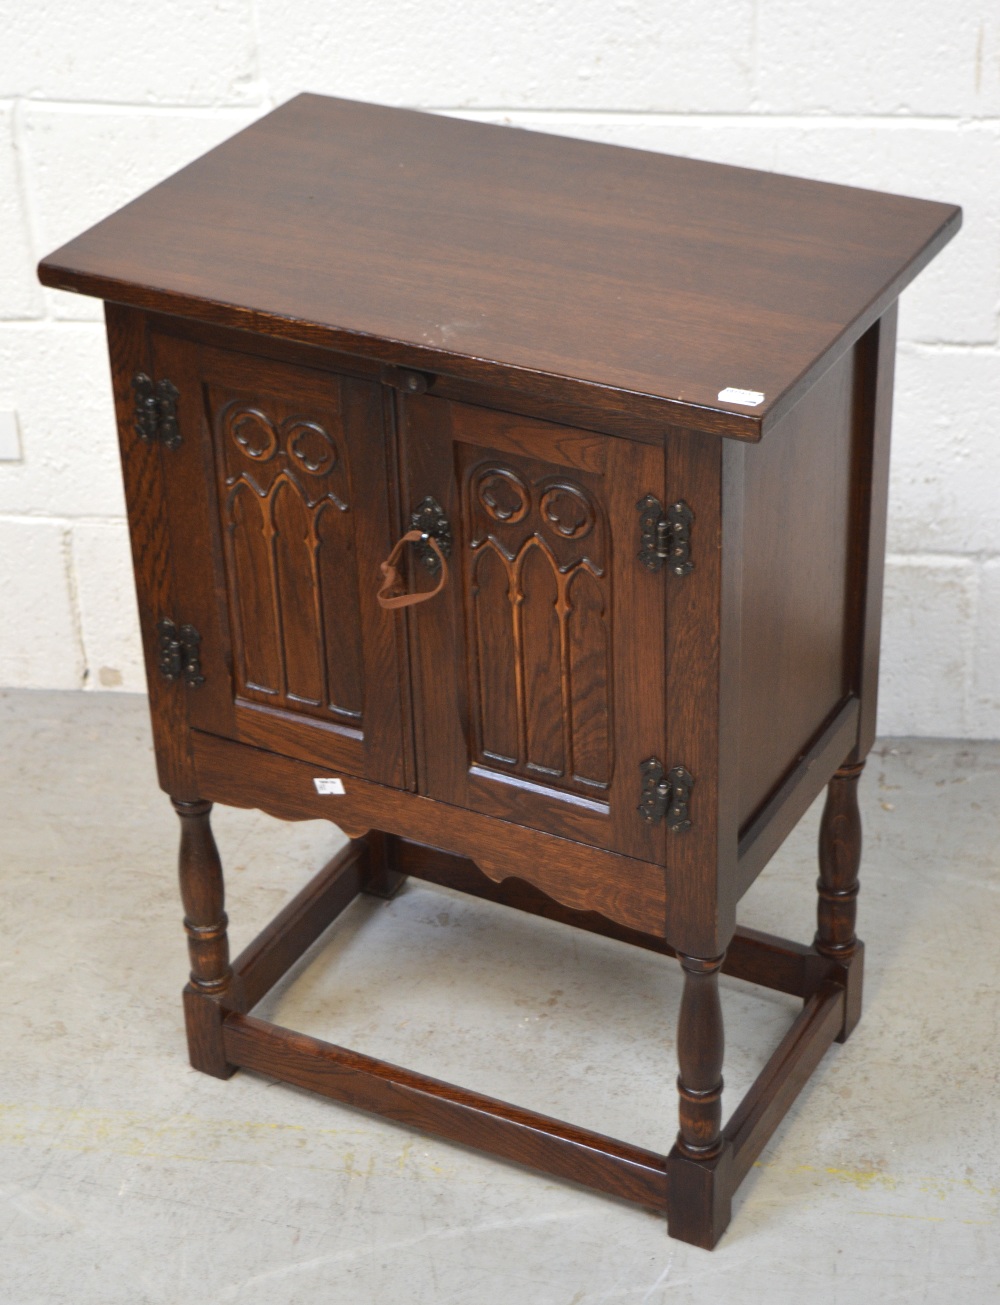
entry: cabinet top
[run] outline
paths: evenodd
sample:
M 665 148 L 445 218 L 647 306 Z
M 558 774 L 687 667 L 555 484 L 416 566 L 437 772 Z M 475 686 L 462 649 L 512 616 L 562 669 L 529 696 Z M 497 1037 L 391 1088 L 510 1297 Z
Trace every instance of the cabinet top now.
M 785 413 L 824 369 L 874 321 L 960 227 L 961 209 L 951 205 L 429 114 L 301 94 L 42 260 L 39 277 L 50 286 L 202 320 L 319 344 L 419 370 L 444 373 L 571 403 L 638 412 L 674 424 L 755 441 Z

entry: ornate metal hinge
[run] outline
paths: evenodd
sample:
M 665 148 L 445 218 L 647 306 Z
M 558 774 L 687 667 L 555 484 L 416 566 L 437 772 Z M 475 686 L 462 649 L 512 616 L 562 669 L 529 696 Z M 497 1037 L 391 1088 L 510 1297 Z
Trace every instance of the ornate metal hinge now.
M 665 815 L 670 831 L 681 832 L 690 829 L 689 806 L 690 796 L 694 781 L 692 776 L 684 767 L 676 766 L 665 775 L 663 764 L 655 756 L 641 763 L 642 785 L 641 799 L 638 810 L 643 819 L 652 824 L 657 824 Z
M 168 378 L 154 383 L 146 373 L 139 372 L 133 377 L 132 386 L 135 398 L 134 423 L 135 430 L 140 439 L 146 442 L 159 442 L 169 449 L 177 448 L 181 442 L 176 412 L 176 403 L 180 393 Z
M 411 515 L 411 529 L 421 530 L 425 541 L 430 536 L 434 537 L 442 553 L 447 557 L 451 556 L 453 541 L 450 523 L 439 503 L 429 495 L 416 508 Z M 425 542 L 414 543 L 416 552 L 426 570 L 433 575 L 440 571 L 440 563 L 433 549 Z
M 664 512 L 661 502 L 652 494 L 648 494 L 636 504 L 640 514 L 641 548 L 637 558 L 650 571 L 660 570 L 666 562 L 675 575 L 686 576 L 695 566 L 690 558 L 690 532 L 694 514 L 682 499 L 674 503 Z
M 167 680 L 174 681 L 182 678 L 187 687 L 196 688 L 204 683 L 200 660 L 200 635 L 194 626 L 188 624 L 178 627 L 170 619 L 163 619 L 157 624 L 158 642 L 158 664 L 161 675 Z

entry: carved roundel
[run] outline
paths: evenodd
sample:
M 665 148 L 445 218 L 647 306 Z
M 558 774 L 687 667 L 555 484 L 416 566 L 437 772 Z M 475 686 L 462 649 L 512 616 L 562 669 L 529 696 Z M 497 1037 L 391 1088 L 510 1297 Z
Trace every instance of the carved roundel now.
M 540 507 L 543 522 L 561 538 L 578 539 L 587 535 L 595 524 L 595 510 L 589 498 L 578 487 L 568 484 L 558 484 L 547 489 L 541 499 Z
M 316 422 L 300 419 L 296 419 L 284 425 L 288 437 L 287 448 L 289 456 L 301 467 L 310 474 L 323 475 L 332 470 L 338 459 L 337 447 L 328 432 Z
M 226 433 L 231 437 L 244 454 L 257 461 L 265 461 L 274 455 L 278 445 L 277 433 L 273 424 L 266 414 L 259 409 L 251 406 L 240 405 L 231 407 L 226 413 L 224 421 Z
M 522 520 L 528 511 L 530 498 L 527 488 L 514 473 L 506 469 L 492 468 L 480 477 L 476 489 L 478 501 L 492 519 L 503 524 L 513 524 Z

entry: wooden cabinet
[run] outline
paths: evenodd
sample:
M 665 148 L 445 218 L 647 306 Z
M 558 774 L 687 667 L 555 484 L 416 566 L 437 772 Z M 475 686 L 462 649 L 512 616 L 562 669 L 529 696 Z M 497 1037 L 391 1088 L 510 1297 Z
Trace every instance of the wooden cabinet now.
M 959 227 L 954 207 L 306 95 L 287 104 L 42 262 L 45 283 L 104 298 L 160 781 L 181 816 L 180 878 L 192 967 L 185 1003 L 192 1064 L 224 1078 L 243 1065 L 666 1212 L 672 1235 L 710 1247 L 727 1225 L 732 1194 L 830 1042 L 847 1037 L 860 1015 L 862 947 L 854 930 L 861 842 L 856 787 L 874 732 L 897 295 Z M 677 1038 L 680 1133 L 666 1157 L 439 1082 L 256 1019 L 253 1006 L 360 891 L 389 894 L 410 874 L 680 959 L 684 987 Z M 212 801 L 337 822 L 353 840 L 235 961 L 229 962 L 221 869 L 208 823 Z M 797 820 L 826 785 L 815 941 L 799 945 L 739 926 L 738 903 Z M 722 1026 L 717 977 L 723 971 L 801 998 L 803 1010 L 742 1105 L 722 1124 Z

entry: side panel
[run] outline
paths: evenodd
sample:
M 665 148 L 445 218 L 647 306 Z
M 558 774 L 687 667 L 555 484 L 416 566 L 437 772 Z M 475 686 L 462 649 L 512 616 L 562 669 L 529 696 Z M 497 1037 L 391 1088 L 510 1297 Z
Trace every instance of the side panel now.
M 761 443 L 744 451 L 744 526 L 743 530 L 738 805 L 740 827 L 745 827 L 807 750 L 826 722 L 855 687 L 854 649 L 848 650 L 845 629 L 849 624 L 849 571 L 858 539 L 852 539 L 852 476 L 856 454 L 854 437 L 859 379 L 856 350 L 848 352 Z
M 144 314 L 111 302 L 105 306 L 109 350 L 133 562 L 159 782 L 163 789 L 177 800 L 192 801 L 199 797 L 189 746 L 188 694 L 180 683 L 166 680 L 159 672 L 157 621 L 177 610 L 176 586 L 168 527 L 165 478 L 160 447 L 138 438 L 132 379 L 138 373 L 151 371 L 149 338 Z
M 450 584 L 441 597 L 410 610 L 416 693 L 416 731 L 421 791 L 455 804 L 652 861 L 663 862 L 663 826 L 651 827 L 638 816 L 642 760 L 663 750 L 663 574 L 651 575 L 638 563 L 639 531 L 636 503 L 647 491 L 663 495 L 663 451 L 601 435 L 426 396 L 403 401 L 402 439 L 409 510 L 430 494 L 445 508 L 455 541 Z M 429 580 L 413 571 L 413 586 L 428 587 Z
M 852 605 L 847 652 L 854 666 L 854 686 L 861 702 L 857 745 L 847 761 L 864 761 L 875 740 L 884 580 L 890 449 L 898 306 L 895 302 L 856 346 L 863 380 L 858 387 L 855 427 L 855 458 L 852 512 Z
M 738 883 L 744 892 L 840 765 L 864 759 L 874 741 L 875 733 L 883 579 L 896 312 L 894 304 L 857 344 L 853 353 L 852 412 L 848 418 L 845 401 L 814 409 L 815 439 L 825 435 L 826 470 L 837 466 L 833 484 L 806 481 L 797 492 L 817 495 L 816 522 L 830 543 L 832 564 L 846 567 L 842 636 L 838 647 L 832 627 L 815 665 L 825 676 L 817 675 L 812 698 L 802 697 L 802 667 L 798 667 L 799 693 L 787 701 L 777 700 L 773 722 L 778 731 L 799 712 L 799 730 L 808 729 L 809 717 L 800 714 L 810 704 L 814 719 L 837 691 L 841 670 L 843 691 L 819 729 L 795 751 L 788 752 L 797 739 L 786 731 L 787 766 L 761 803 L 751 810 L 750 805 L 767 780 L 751 775 L 753 742 L 744 735 L 741 754 L 743 823 L 740 831 Z M 748 689 L 765 702 L 776 702 L 763 665 L 755 670 L 760 679 Z M 850 357 L 842 365 L 840 386 L 852 372 Z M 745 449 L 741 455 L 748 463 L 757 455 L 757 449 Z M 827 594 L 839 595 L 837 572 Z M 780 754 L 771 757 L 772 773 L 780 767 Z M 849 458 L 848 483 L 844 479 L 844 458 Z M 796 676 L 790 676 L 789 689 L 795 689 Z M 823 544 L 810 539 L 812 549 Z M 807 532 L 799 528 L 800 543 Z

